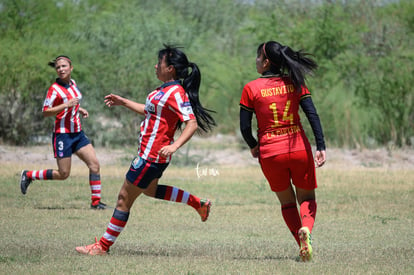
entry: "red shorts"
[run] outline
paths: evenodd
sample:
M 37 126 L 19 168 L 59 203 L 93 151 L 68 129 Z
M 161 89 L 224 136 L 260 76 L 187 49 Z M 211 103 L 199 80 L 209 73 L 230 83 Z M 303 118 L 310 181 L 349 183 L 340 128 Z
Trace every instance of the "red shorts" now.
M 297 151 L 278 155 L 267 158 L 259 159 L 262 170 L 273 192 L 280 192 L 286 190 L 292 182 L 296 187 L 308 190 L 316 189 L 317 185 L 315 174 L 315 166 L 312 153 L 313 152 L 304 150 L 302 151 Z

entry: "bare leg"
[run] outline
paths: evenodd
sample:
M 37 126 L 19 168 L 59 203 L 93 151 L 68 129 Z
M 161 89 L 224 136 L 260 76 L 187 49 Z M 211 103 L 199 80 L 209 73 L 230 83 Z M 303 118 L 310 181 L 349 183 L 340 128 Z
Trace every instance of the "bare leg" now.
M 80 149 L 76 152 L 75 153 L 88 167 L 90 171 L 90 174 L 99 174 L 100 172 L 100 165 L 98 160 L 96 156 L 95 150 L 91 144 L 88 144 Z
M 125 227 L 129 218 L 129 213 L 132 206 L 137 197 L 145 191 L 132 184 L 126 179 L 125 179 L 118 196 L 117 204 L 109 223 L 107 229 L 104 234 L 99 241 L 93 244 L 85 246 L 76 247 L 76 251 L 82 254 L 97 255 L 102 255 L 106 254 L 109 249 L 114 243 L 119 235 Z M 158 180 L 153 180 L 150 185 L 156 184 Z
M 159 179 L 154 179 L 150 184 L 144 191 L 143 189 L 143 193 L 147 196 L 151 197 L 155 197 Z
M 298 188 L 296 188 L 296 194 L 297 200 L 300 206 L 304 201 L 315 200 L 315 190 L 309 190 Z
M 285 190 L 280 192 L 276 192 L 276 196 L 277 196 L 282 206 L 283 205 L 293 203 L 297 204 L 296 203 L 296 199 L 294 191 L 292 187 L 292 185 L 290 185 L 288 189 Z
M 57 162 L 58 170 L 53 170 L 53 180 L 64 180 L 68 178 L 70 174 L 71 168 L 71 157 L 67 157 L 63 158 L 57 158 L 56 160 Z
M 100 174 L 100 165 L 95 152 L 94 148 L 90 143 L 77 151 L 75 153 L 87 166 L 89 169 L 89 183 L 91 191 L 91 208 L 98 209 L 106 209 L 106 204 L 101 202 L 101 190 L 102 188 Z
M 117 204 L 116 205 L 116 209 L 121 210 L 119 211 L 129 212 L 133 204 L 137 197 L 143 193 L 149 196 L 153 197 L 155 194 L 155 191 L 158 183 L 158 179 L 154 179 L 146 189 L 142 189 L 130 183 L 125 179 L 118 196 Z M 154 195 L 150 195 L 153 193 Z

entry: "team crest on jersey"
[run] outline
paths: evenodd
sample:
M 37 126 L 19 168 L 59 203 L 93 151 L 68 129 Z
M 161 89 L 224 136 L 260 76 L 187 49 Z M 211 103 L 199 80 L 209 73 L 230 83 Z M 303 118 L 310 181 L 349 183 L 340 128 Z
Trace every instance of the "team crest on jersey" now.
M 163 97 L 165 93 L 162 91 L 159 92 L 155 95 L 154 100 L 158 101 Z

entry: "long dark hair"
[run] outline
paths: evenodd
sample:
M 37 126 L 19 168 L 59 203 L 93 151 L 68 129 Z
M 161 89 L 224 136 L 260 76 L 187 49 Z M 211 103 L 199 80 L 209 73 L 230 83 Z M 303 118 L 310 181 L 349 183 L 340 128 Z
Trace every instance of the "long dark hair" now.
M 215 121 L 209 113 L 213 111 L 207 109 L 202 106 L 199 99 L 199 89 L 201 80 L 201 76 L 200 71 L 198 67 L 195 63 L 189 62 L 187 56 L 180 50 L 176 47 L 164 44 L 164 49 L 160 50 L 158 54 L 158 58 L 161 59 L 165 56 L 165 61 L 167 65 L 171 65 L 175 68 L 176 74 L 177 79 L 182 79 L 182 85 L 187 94 L 189 99 L 195 116 L 199 127 L 201 129 L 205 132 L 212 130 L 212 127 L 216 125 Z M 181 124 L 182 123 L 178 123 L 177 127 L 180 128 Z
M 257 50 L 257 54 L 258 56 L 262 55 L 269 60 L 271 64 L 270 71 L 276 74 L 281 74 L 288 73 L 292 80 L 294 87 L 298 90 L 305 85 L 306 75 L 308 74 L 312 74 L 314 70 L 316 70 L 318 66 L 316 62 L 312 58 L 306 57 L 312 54 L 301 51 L 303 50 L 295 51 L 288 46 L 285 46 L 275 41 L 268 41 L 268 42 L 260 44 Z

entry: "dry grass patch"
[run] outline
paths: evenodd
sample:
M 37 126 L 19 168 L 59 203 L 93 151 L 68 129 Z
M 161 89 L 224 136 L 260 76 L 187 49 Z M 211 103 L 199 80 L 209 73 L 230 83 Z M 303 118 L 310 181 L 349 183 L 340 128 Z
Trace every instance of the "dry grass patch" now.
M 64 182 L 35 182 L 25 197 L 19 193 L 18 180 L 22 168 L 38 167 L 38 163 L 6 162 L 0 160 L 0 236 L 0 274 L 122 274 L 295 274 L 299 273 L 316 274 L 409 274 L 414 273 L 412 262 L 414 256 L 412 232 L 414 217 L 412 210 L 414 193 L 414 169 L 351 167 L 332 165 L 317 170 L 319 186 L 317 190 L 318 208 L 317 219 L 313 234 L 315 255 L 313 263 L 305 264 L 295 261 L 298 250 L 280 214 L 280 206 L 267 184 L 257 165 L 238 166 L 220 165 L 214 162 L 199 164 L 209 169 L 214 169 L 219 174 L 198 176 L 196 171 L 197 163 L 186 167 L 170 166 L 161 180 L 163 184 L 175 185 L 202 197 L 209 197 L 213 202 L 211 217 L 203 224 L 194 210 L 184 205 L 141 197 L 136 201 L 126 228 L 112 248 L 109 257 L 85 257 L 77 254 L 73 247 L 93 242 L 95 236 L 101 237 L 113 212 L 89 210 L 89 187 L 87 183 L 88 172 L 84 165 L 74 162 L 72 177 Z M 102 167 L 103 197 L 105 202 L 114 205 L 129 162 L 123 159 L 114 163 L 107 162 Z M 55 165 L 53 158 L 49 165 Z

